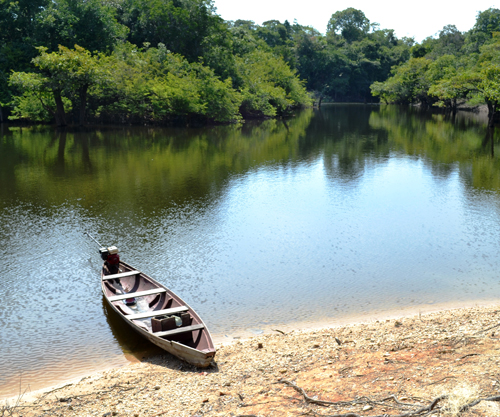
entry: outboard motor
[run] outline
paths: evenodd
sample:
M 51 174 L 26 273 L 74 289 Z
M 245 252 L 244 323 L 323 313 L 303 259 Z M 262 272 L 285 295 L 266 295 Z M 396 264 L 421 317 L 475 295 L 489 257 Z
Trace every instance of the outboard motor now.
M 118 253 L 119 251 L 116 246 L 111 246 L 106 248 L 104 247 L 99 249 L 99 254 L 100 252 L 101 257 L 104 261 L 104 263 L 108 270 L 110 274 L 115 274 L 119 272 L 119 268 L 120 258 Z

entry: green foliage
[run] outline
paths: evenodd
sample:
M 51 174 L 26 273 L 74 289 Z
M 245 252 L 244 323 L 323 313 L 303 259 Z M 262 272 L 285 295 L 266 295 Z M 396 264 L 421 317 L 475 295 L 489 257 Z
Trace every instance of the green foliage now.
M 463 47 L 465 42 L 465 35 L 461 32 L 453 25 L 446 25 L 439 33 L 438 38 L 429 37 L 424 40 L 421 45 L 416 45 L 414 51 L 412 47 L 412 56 L 417 57 L 425 57 L 429 59 L 436 59 L 443 55 L 450 55 L 461 56 Z
M 410 51 L 413 58 L 423 58 L 430 51 L 430 47 L 428 45 L 422 44 L 416 44 L 411 47 Z
M 347 58 L 339 53 L 334 53 L 327 49 L 326 40 L 318 33 L 305 30 L 296 35 L 295 43 L 297 56 L 296 63 L 298 71 L 306 81 L 308 89 L 324 95 L 330 88 L 338 78 L 338 75 L 344 71 L 345 65 Z M 335 87 L 339 88 L 338 83 Z
M 121 22 L 129 28 L 130 32 L 128 40 L 135 45 L 142 45 L 147 42 L 154 46 L 161 43 L 170 51 L 181 54 L 192 62 L 203 56 L 211 49 L 225 42 L 225 35 L 228 30 L 219 16 L 215 14 L 215 10 L 211 0 L 124 0 L 121 16 Z
M 490 41 L 494 33 L 500 31 L 500 9 L 491 8 L 481 12 L 479 12 L 476 19 L 476 23 L 472 29 L 466 34 L 464 47 L 463 48 L 463 52 L 468 54 L 478 53 L 481 47 Z
M 47 53 L 47 48 L 43 47 L 37 48 L 41 54 L 33 60 L 33 64 L 39 69 L 39 73 L 32 73 L 16 72 L 11 75 L 10 80 L 11 84 L 21 90 L 25 101 L 34 95 L 38 97 L 40 102 L 44 103 L 44 108 L 55 116 L 57 125 L 66 125 L 66 110 L 62 97 L 64 96 L 75 103 L 78 96 L 81 117 L 79 122 L 83 125 L 86 105 L 86 97 L 89 86 L 104 80 L 104 73 L 99 63 L 99 57 L 91 55 L 90 52 L 75 44 L 75 49 L 71 50 L 63 46 L 59 46 L 58 52 Z M 51 91 L 55 106 L 48 102 L 43 98 Z M 20 109 L 16 108 L 14 113 L 18 116 Z
M 444 55 L 448 54 L 457 55 L 459 54 L 464 44 L 465 38 L 462 32 L 457 29 L 455 25 L 445 25 L 439 34 L 439 38 L 438 48 L 435 48 L 437 55 Z
M 494 32 L 500 32 L 500 9 L 490 8 L 482 12 L 479 12 L 476 21 L 476 23 L 472 31 L 473 32 L 482 32 L 487 34 L 491 37 Z
M 19 72 L 15 72 L 10 77 L 10 84 L 22 92 L 20 96 L 15 96 L 13 100 L 13 114 L 8 118 L 12 120 L 30 120 L 40 122 L 49 122 L 53 115 L 53 110 L 55 106 L 51 92 L 43 87 L 44 78 L 38 74 L 34 74 Z
M 375 81 L 381 81 L 387 78 L 390 73 L 391 67 L 407 60 L 410 54 L 409 50 L 411 42 L 404 40 L 398 40 L 394 35 L 394 30 L 378 29 L 364 35 L 357 40 L 346 41 L 340 34 L 333 37 L 331 33 L 325 37 L 313 30 L 303 29 L 295 34 L 296 65 L 299 74 L 306 80 L 308 89 L 314 91 L 320 97 L 324 96 L 335 101 L 369 101 L 371 97 L 369 86 Z
M 406 104 L 414 102 L 419 102 L 423 104 L 428 102 L 427 90 L 428 90 L 430 83 L 426 73 L 431 62 L 425 58 L 411 58 L 411 59 L 393 70 L 393 76 L 384 82 L 377 82 L 371 85 L 372 94 L 376 96 L 380 96 L 384 102 L 393 102 L 402 104 Z
M 76 44 L 91 51 L 111 51 L 118 40 L 124 39 L 129 29 L 119 23 L 116 18 L 117 10 L 111 3 L 94 0 L 60 0 L 56 2 L 51 2 L 37 17 L 36 31 L 35 35 L 41 45 L 47 47 L 49 51 L 57 51 L 59 45 L 71 47 Z
M 14 96 L 13 103 L 13 110 L 12 114 L 9 118 L 13 120 L 41 121 L 48 122 L 54 118 L 56 110 L 56 104 L 54 100 L 54 96 L 49 86 L 49 80 L 40 74 L 34 73 L 15 72 L 10 75 L 9 84 L 22 93 L 18 96 Z
M 330 19 L 327 26 L 327 34 L 331 36 L 340 35 L 348 42 L 359 40 L 367 34 L 370 28 L 370 22 L 362 11 L 351 7 L 342 11 L 339 11 L 333 14 Z
M 47 0 L 20 0 L 16 1 L 0 0 L 0 107 L 2 107 L 11 101 L 12 95 L 12 89 L 8 84 L 8 79 L 11 71 L 23 71 L 30 68 L 30 62 L 37 52 L 33 47 L 34 39 L 34 33 L 36 29 L 35 23 L 37 15 L 43 11 L 47 4 Z
M 33 115 L 32 120 L 47 120 L 47 115 L 52 114 L 60 126 L 66 123 L 67 103 L 72 102 L 71 108 L 79 110 L 79 121 L 83 123 L 87 106 L 94 121 L 105 120 L 156 123 L 185 123 L 190 120 L 198 122 L 233 122 L 241 119 L 240 110 L 245 114 L 268 116 L 281 115 L 296 107 L 310 104 L 310 100 L 302 83 L 284 61 L 270 53 L 257 50 L 236 60 L 234 71 L 240 81 L 240 87 L 234 88 L 231 78 L 221 80 L 211 68 L 199 62 L 191 63 L 181 55 L 172 53 L 161 44 L 156 48 L 139 49 L 131 44 L 122 44 L 112 55 L 94 54 L 76 45 L 73 50 L 60 46 L 58 52 L 48 53 L 46 48 L 39 47 L 40 55 L 33 60 L 38 72 L 15 72 L 10 78 L 10 84 L 22 93 L 14 101 L 15 108 L 14 117 L 23 119 Z
M 37 26 L 33 24 L 39 14 L 46 8 L 49 3 L 47 0 L 20 0 L 14 1 L 0 0 L 0 45 L 24 42 L 29 41 L 29 38 L 33 38 Z
M 12 115 L 8 117 L 11 120 L 25 121 L 39 123 L 49 123 L 53 121 L 54 117 L 53 109 L 55 109 L 56 105 L 54 99 L 53 94 L 45 91 L 41 92 L 36 92 L 27 90 L 20 96 L 15 96 L 13 100 L 13 108 Z M 67 110 L 71 110 L 71 102 L 69 99 L 63 98 L 64 105 Z
M 257 38 L 254 33 L 255 25 L 253 21 L 243 21 L 239 20 L 234 23 L 230 22 L 230 30 L 232 41 L 232 51 L 234 56 L 241 56 L 249 53 L 259 48 L 264 49 L 269 49 L 263 40 Z
M 104 86 L 90 92 L 99 103 L 95 115 L 108 119 L 123 121 L 145 121 L 151 123 L 165 123 L 186 120 L 190 118 L 226 122 L 236 121 L 240 119 L 238 112 L 241 97 L 232 87 L 231 80 L 221 81 L 211 69 L 199 63 L 190 64 L 186 59 L 177 54 L 170 53 L 161 43 L 159 48 L 148 48 L 142 51 L 131 45 L 125 45 L 109 58 L 110 81 Z
M 200 100 L 205 103 L 205 106 L 203 115 L 208 119 L 212 119 L 217 122 L 229 122 L 238 121 L 242 118 L 239 113 L 239 109 L 242 99 L 240 93 L 232 88 L 232 82 L 230 78 L 223 81 L 216 77 L 214 73 L 210 68 L 199 64 L 194 65 L 197 77 Z
M 255 36 L 258 38 L 263 40 L 267 45 L 270 48 L 278 55 L 283 57 L 286 62 L 293 67 L 295 66 L 296 59 L 294 51 L 294 40 L 293 38 L 295 31 L 288 21 L 286 21 L 282 24 L 279 20 L 272 20 L 264 22 L 260 27 L 255 28 Z
M 493 80 L 496 66 L 488 67 L 487 62 L 498 64 L 495 35 L 500 29 L 500 10 L 492 8 L 479 13 L 474 28 L 464 35 L 453 25 L 446 25 L 436 38 L 429 37 L 418 45 L 408 38 L 397 39 L 393 31 L 371 23 L 362 11 L 352 7 L 332 14 L 325 35 L 310 27 L 270 19 L 259 26 L 251 21 L 224 22 L 216 12 L 213 0 L 121 0 L 117 2 L 102 2 L 98 0 L 61 0 L 55 3 L 44 0 L 0 1 L 0 104 L 3 110 L 8 102 L 15 118 L 47 120 L 50 114 L 61 125 L 68 121 L 84 123 L 87 117 L 95 122 L 106 120 L 134 122 L 168 123 L 176 121 L 219 122 L 237 121 L 242 117 L 271 117 L 289 113 L 291 109 L 311 104 L 306 88 L 319 100 L 348 101 L 370 101 L 374 95 L 387 102 L 433 104 L 454 108 L 459 100 L 469 100 L 473 97 L 495 97 Z M 493 76 L 489 87 L 476 80 Z M 36 77 L 38 85 L 31 90 L 27 87 Z
M 448 26 L 441 32 L 440 39 L 450 36 L 459 42 L 455 42 L 452 49 L 453 54 L 441 54 L 444 50 L 437 40 L 430 49 L 425 58 L 412 58 L 407 62 L 393 69 L 393 75 L 384 82 L 373 83 L 371 87 L 373 95 L 378 96 L 387 103 L 412 103 L 419 102 L 424 105 L 433 104 L 456 111 L 460 101 L 477 104 L 481 102 L 487 105 L 488 109 L 489 122 L 492 126 L 500 111 L 500 35 L 495 32 L 491 32 L 491 38 L 479 48 L 479 53 L 467 55 L 463 53 L 470 45 L 464 44 L 458 52 L 461 43 L 459 33 L 454 27 Z M 496 28 L 497 21 L 493 18 L 495 14 L 493 8 L 478 15 L 478 21 L 472 32 L 481 30 L 483 34 L 492 28 Z M 453 43 L 448 41 L 448 46 Z M 432 40 L 426 44 L 432 44 Z
M 232 21 L 230 29 L 233 35 L 233 43 L 235 54 L 241 57 L 256 50 L 271 51 L 276 55 L 281 56 L 290 67 L 296 70 L 300 78 L 305 80 L 307 89 L 316 97 L 340 101 L 367 101 L 371 99 L 369 86 L 375 81 L 386 79 L 390 72 L 391 67 L 409 59 L 409 50 L 413 40 L 397 40 L 393 30 L 379 29 L 376 24 L 372 25 L 362 12 L 355 9 L 348 9 L 334 14 L 330 33 L 325 37 L 315 29 L 297 24 L 290 25 L 286 20 L 283 24 L 276 20 L 266 21 L 260 27 L 251 21 Z M 237 74 L 232 76 L 235 86 L 241 87 L 241 81 Z M 359 31 L 358 36 L 353 35 L 353 27 Z
M 47 78 L 48 86 L 51 90 L 55 89 L 72 91 L 76 91 L 83 87 L 100 81 L 102 77 L 102 72 L 99 66 L 99 56 L 93 55 L 87 50 L 77 45 L 72 50 L 60 45 L 57 52 L 47 53 L 47 48 L 43 47 L 36 48 L 41 52 L 39 56 L 33 59 L 33 63 Z
M 241 109 L 242 114 L 249 117 L 264 116 L 271 117 L 285 114 L 295 107 L 311 104 L 311 100 L 308 96 L 302 82 L 298 80 L 295 74 L 282 59 L 268 52 L 258 50 L 237 59 L 238 73 L 243 82 L 241 89 L 243 99 Z

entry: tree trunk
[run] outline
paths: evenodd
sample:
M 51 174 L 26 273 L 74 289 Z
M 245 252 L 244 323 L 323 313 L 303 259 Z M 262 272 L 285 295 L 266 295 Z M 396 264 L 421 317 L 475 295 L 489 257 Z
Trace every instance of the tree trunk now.
M 65 126 L 67 125 L 66 121 L 66 117 L 64 107 L 63 100 L 62 102 L 61 92 L 58 90 L 53 90 L 54 99 L 56 104 L 56 110 L 55 117 L 57 126 Z
M 85 85 L 80 88 L 79 94 L 80 98 L 79 120 L 80 126 L 83 126 L 85 123 L 86 103 L 88 87 L 88 85 Z

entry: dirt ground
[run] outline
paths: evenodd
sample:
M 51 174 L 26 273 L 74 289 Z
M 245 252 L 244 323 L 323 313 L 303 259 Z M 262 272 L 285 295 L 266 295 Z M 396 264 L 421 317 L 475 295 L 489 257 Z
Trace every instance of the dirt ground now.
M 500 306 L 451 310 L 423 315 L 309 331 L 280 331 L 220 346 L 214 364 L 205 370 L 197 369 L 178 360 L 167 354 L 150 358 L 132 365 L 99 373 L 61 386 L 36 393 L 28 393 L 0 404 L 0 416 L 121 416 L 150 417 L 163 416 L 190 417 L 213 416 L 327 416 L 331 417 L 382 416 L 500 416 Z

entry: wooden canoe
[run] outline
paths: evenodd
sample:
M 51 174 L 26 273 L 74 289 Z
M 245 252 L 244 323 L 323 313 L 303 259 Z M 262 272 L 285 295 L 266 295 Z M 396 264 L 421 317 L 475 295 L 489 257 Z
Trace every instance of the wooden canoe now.
M 103 268 L 101 275 L 102 292 L 107 302 L 136 332 L 164 350 L 185 361 L 198 367 L 208 367 L 215 356 L 216 351 L 210 334 L 206 326 L 196 312 L 174 293 L 142 272 L 138 271 L 126 263 L 120 261 L 118 273 L 106 275 L 107 269 Z

